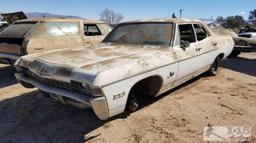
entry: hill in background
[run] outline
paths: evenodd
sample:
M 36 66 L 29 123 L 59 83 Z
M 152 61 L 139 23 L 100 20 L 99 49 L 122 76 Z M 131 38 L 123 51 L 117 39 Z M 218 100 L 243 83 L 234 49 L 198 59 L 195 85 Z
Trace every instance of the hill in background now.
M 29 13 L 25 13 L 28 18 L 81 18 L 81 17 L 70 15 L 59 15 L 53 14 L 46 12 L 27 12 Z

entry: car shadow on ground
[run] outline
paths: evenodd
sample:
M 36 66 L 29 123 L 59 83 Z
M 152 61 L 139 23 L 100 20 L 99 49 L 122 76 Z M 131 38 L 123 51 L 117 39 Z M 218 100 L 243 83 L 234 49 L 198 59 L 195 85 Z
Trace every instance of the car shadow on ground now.
M 7 66 L 5 67 L 0 67 L 0 88 L 2 88 L 13 85 L 17 83 L 16 79 L 14 75 L 15 71 L 15 68 L 11 66 Z
M 102 121 L 98 119 L 91 109 L 79 109 L 75 107 L 60 104 L 60 103 L 53 100 L 42 95 L 38 91 L 34 91 L 17 97 L 5 100 L 0 102 L 0 143 L 12 143 L 16 142 L 23 143 L 33 142 L 42 143 L 50 142 L 59 143 L 67 142 L 74 143 L 81 143 L 89 140 L 93 138 L 99 136 L 88 137 L 85 135 L 108 122 L 106 121 Z
M 253 76 L 256 76 L 256 59 L 248 59 L 241 57 L 238 57 L 234 58 L 229 58 L 223 61 L 222 60 L 221 67 L 232 70 L 238 72 Z

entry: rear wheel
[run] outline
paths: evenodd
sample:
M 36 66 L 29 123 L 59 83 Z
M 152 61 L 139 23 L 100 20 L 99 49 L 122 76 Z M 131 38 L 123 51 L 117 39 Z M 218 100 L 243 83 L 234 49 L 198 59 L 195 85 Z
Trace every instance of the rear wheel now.
M 215 60 L 213 64 L 211 66 L 207 73 L 208 73 L 208 75 L 212 76 L 216 76 L 219 70 L 219 66 L 221 59 L 221 58 L 219 55 Z
M 241 53 L 241 51 L 236 50 L 231 53 L 231 57 L 238 57 Z

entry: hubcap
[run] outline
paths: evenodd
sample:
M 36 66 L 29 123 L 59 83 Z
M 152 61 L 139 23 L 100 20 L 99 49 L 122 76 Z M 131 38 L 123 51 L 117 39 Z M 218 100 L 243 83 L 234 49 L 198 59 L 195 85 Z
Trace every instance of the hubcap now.
M 129 110 L 133 112 L 137 110 L 139 106 L 137 100 L 133 99 L 132 101 L 131 99 L 129 106 Z

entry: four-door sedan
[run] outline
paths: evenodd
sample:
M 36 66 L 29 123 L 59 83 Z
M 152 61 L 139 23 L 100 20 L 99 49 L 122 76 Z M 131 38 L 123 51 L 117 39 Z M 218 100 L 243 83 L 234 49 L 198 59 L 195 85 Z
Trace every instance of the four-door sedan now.
M 117 25 L 109 35 L 105 38 L 101 44 L 87 49 L 81 48 L 74 49 L 72 47 L 58 51 L 26 56 L 19 59 L 15 65 L 17 70 L 16 77 L 19 82 L 25 87 L 30 88 L 37 87 L 40 91 L 65 104 L 73 105 L 82 108 L 91 107 L 99 118 L 103 120 L 126 111 L 131 112 L 135 111 L 141 106 L 138 102 L 138 97 L 157 96 L 205 72 L 213 76 L 217 74 L 220 61 L 227 57 L 232 51 L 234 44 L 233 37 L 217 36 L 206 26 L 198 21 L 174 19 L 156 19 L 128 22 Z
M 60 49 L 65 48 L 70 48 L 85 47 L 97 44 L 102 41 L 107 34 L 112 30 L 105 22 L 93 20 L 76 19 L 66 18 L 42 18 L 38 19 L 32 19 L 20 20 L 11 25 L 4 30 L 0 34 L 0 63 L 8 64 L 12 64 L 20 57 L 26 55 L 37 53 L 41 53 L 47 51 Z

